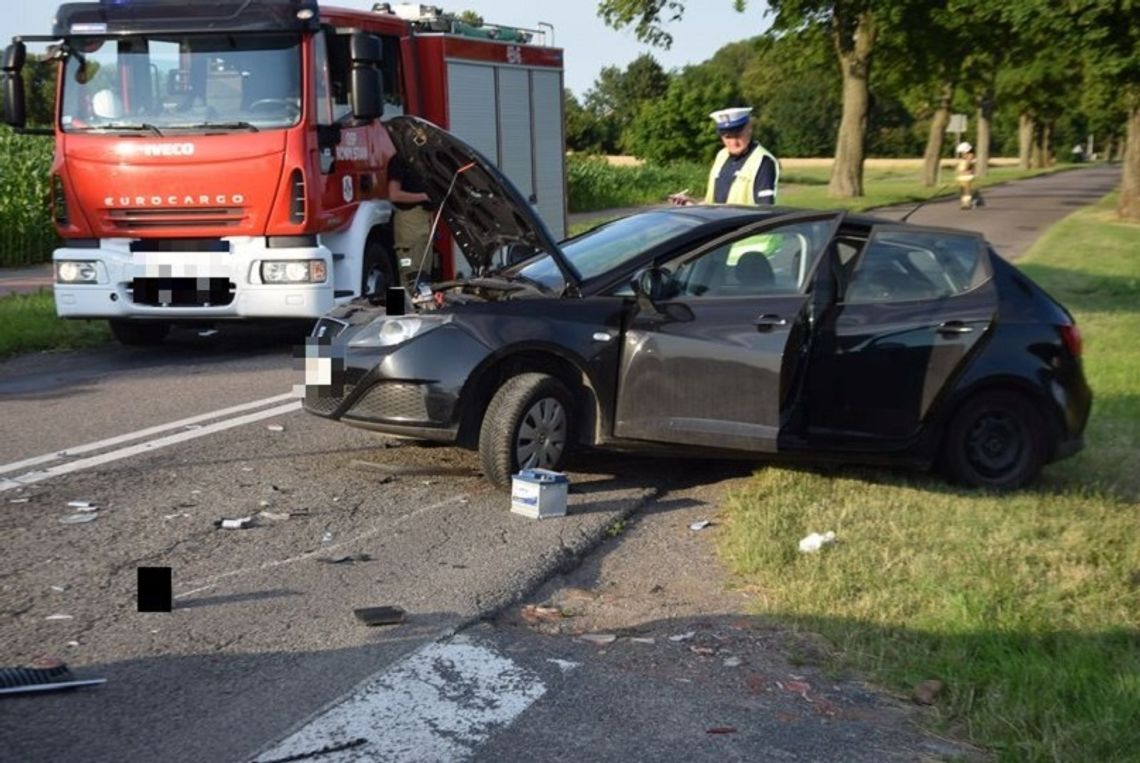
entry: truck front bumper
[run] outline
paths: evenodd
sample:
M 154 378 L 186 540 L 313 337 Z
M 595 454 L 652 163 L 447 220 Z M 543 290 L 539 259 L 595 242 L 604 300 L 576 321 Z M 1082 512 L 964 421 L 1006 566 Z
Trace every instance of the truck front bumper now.
M 133 251 L 129 239 L 104 239 L 97 248 L 59 248 L 53 254 L 53 262 L 85 262 L 94 264 L 96 274 L 94 283 L 53 283 L 57 313 L 62 318 L 209 320 L 257 318 L 288 319 L 316 319 L 333 308 L 336 303 L 333 281 L 333 256 L 324 245 L 282 248 L 268 248 L 264 237 L 238 237 L 223 240 L 229 251 L 137 251 Z M 322 260 L 327 277 L 323 283 L 263 283 L 261 277 L 261 264 L 266 261 L 302 261 Z

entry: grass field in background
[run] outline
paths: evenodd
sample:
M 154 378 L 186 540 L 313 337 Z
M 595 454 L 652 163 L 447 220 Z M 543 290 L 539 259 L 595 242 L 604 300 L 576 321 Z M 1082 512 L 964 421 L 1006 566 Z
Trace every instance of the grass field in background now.
M 1140 751 L 1140 404 L 1140 227 L 1114 221 L 1114 196 L 1055 225 L 1018 264 L 1074 312 L 1085 339 L 1085 368 L 1096 399 L 1083 453 L 1047 468 L 1035 489 L 1002 495 L 953 488 L 935 476 L 854 467 L 830 474 L 782 468 L 763 468 L 728 498 L 721 555 L 754 594 L 758 609 L 797 628 L 822 634 L 832 646 L 833 667 L 854 667 L 906 697 L 919 681 L 938 678 L 946 687 L 935 708 L 939 729 L 992 750 L 1003 760 L 1137 760 Z M 837 543 L 816 554 L 800 554 L 796 543 L 809 532 L 836 531 Z
M 46 290 L 36 294 L 21 295 L 17 294 L 0 297 L 0 359 L 23 353 L 44 350 L 64 350 L 100 345 L 111 337 L 106 321 L 63 320 L 57 317 L 52 292 Z
M 5 126 L 0 126 L 0 267 L 11 267 L 48 261 L 57 239 L 50 212 L 50 193 L 49 178 L 53 147 L 51 140 L 43 137 L 17 135 Z

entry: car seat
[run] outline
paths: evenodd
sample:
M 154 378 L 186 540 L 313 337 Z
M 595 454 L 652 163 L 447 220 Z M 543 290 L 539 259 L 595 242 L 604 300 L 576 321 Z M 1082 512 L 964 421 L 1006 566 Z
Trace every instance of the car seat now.
M 771 290 L 775 282 L 774 272 L 767 256 L 761 252 L 749 251 L 741 255 L 733 271 L 736 282 L 747 292 L 763 292 Z

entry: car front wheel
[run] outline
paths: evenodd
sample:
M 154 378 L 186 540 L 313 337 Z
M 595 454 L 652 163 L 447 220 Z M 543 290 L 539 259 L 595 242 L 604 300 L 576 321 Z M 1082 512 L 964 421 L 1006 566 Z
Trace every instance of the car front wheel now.
M 564 464 L 572 443 L 574 416 L 573 397 L 563 383 L 551 376 L 539 373 L 524 373 L 509 379 L 495 394 L 485 412 L 479 439 L 479 451 L 485 475 L 494 485 L 509 488 L 512 475 L 523 469 L 538 468 L 557 470 Z
M 968 401 L 956 414 L 947 432 L 944 451 L 945 466 L 951 478 L 969 486 L 1001 490 L 1013 490 L 1027 485 L 1038 476 L 1046 457 L 1046 428 L 1040 415 L 1029 400 L 1015 393 L 1002 391 L 984 393 Z

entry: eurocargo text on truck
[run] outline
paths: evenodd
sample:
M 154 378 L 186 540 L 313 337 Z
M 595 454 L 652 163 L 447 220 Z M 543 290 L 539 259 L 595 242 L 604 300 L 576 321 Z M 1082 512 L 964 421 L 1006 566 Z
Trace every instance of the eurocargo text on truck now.
M 52 169 L 52 213 L 63 245 L 53 253 L 57 313 L 64 318 L 107 319 L 121 343 L 160 343 L 172 324 L 204 325 L 235 319 L 314 319 L 359 295 L 381 296 L 399 277 L 393 253 L 387 167 L 395 151 L 382 120 L 402 113 L 423 117 L 460 136 L 499 166 L 525 194 L 558 238 L 565 230 L 565 190 L 562 51 L 548 45 L 543 30 L 490 25 L 470 26 L 432 6 L 379 3 L 370 11 L 319 6 L 315 0 L 107 0 L 62 4 L 51 34 L 15 37 L 0 62 L 7 124 L 26 129 L 23 79 L 27 42 L 49 42 L 49 57 L 58 62 Z M 445 234 L 437 244 L 441 278 L 471 271 Z

